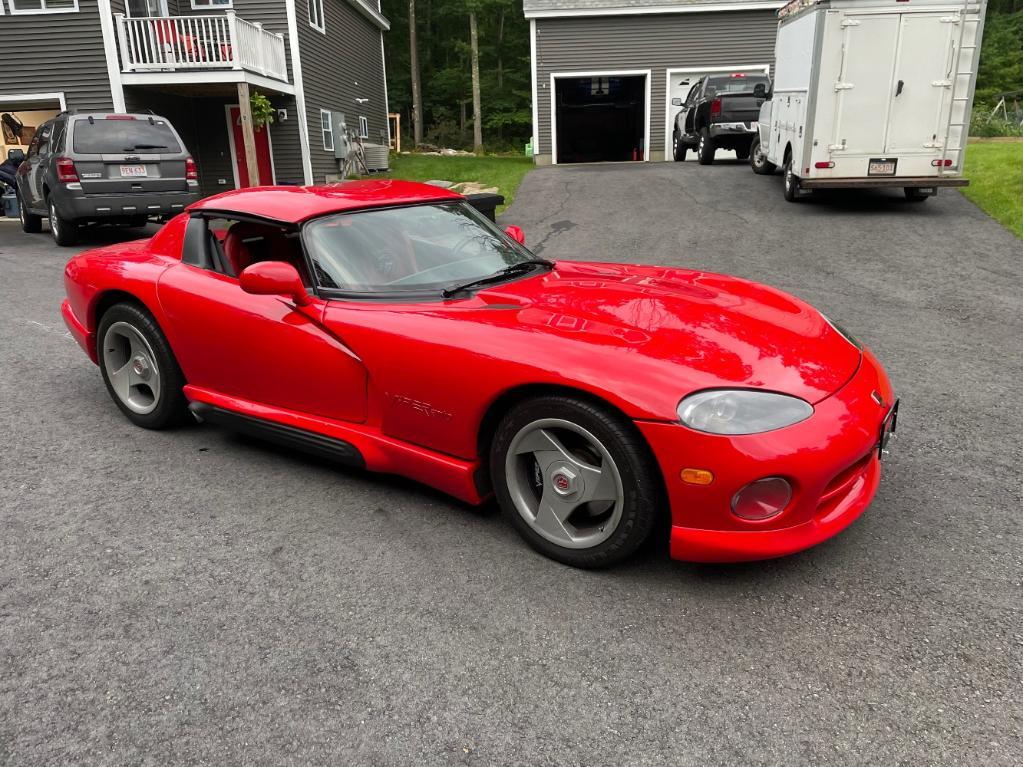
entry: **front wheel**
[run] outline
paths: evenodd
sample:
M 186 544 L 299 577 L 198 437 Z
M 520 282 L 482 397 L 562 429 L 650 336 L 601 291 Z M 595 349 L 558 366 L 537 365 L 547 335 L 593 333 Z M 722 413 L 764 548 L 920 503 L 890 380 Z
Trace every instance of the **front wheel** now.
M 100 320 L 97 335 L 97 350 L 102 376 L 111 397 L 128 419 L 138 426 L 150 429 L 162 429 L 180 422 L 187 413 L 187 403 L 183 393 L 184 379 L 167 341 L 155 320 L 147 311 L 132 303 L 119 303 L 105 312 Z
M 79 228 L 76 222 L 64 218 L 60 215 L 51 197 L 48 201 L 50 227 L 53 238 L 57 245 L 62 246 L 70 246 L 76 244 L 78 240 Z
M 713 140 L 707 128 L 703 128 L 700 132 L 697 152 L 698 158 L 698 162 L 703 165 L 708 165 L 713 164 L 716 151 Z
M 533 548 L 553 559 L 576 567 L 591 568 L 610 566 L 632 555 L 649 536 L 662 503 L 662 481 L 648 446 L 628 420 L 597 404 L 567 396 L 549 396 L 525 401 L 501 420 L 492 443 L 489 460 L 495 493 L 500 506 L 520 534 Z
M 39 233 L 42 229 L 42 217 L 38 215 L 31 213 L 24 202 L 19 195 L 18 199 L 19 207 L 19 217 L 22 228 L 25 233 Z
M 790 154 L 786 158 L 783 170 L 784 180 L 784 196 L 787 201 L 792 202 L 798 201 L 800 194 L 800 179 L 795 175 L 792 167 L 793 161 Z
M 776 167 L 773 163 L 769 162 L 763 148 L 759 137 L 755 137 L 751 145 L 749 159 L 752 170 L 756 173 L 762 175 L 768 175 L 775 172 Z
M 685 161 L 687 155 L 688 147 L 682 142 L 680 137 L 677 132 L 673 132 L 673 160 L 680 162 Z

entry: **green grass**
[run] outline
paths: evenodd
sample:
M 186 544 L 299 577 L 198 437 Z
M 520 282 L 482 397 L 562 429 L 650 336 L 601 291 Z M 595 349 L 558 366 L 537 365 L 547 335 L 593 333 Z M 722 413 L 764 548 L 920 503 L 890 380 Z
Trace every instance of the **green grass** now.
M 970 180 L 970 184 L 962 192 L 979 207 L 1019 237 L 1023 239 L 1023 142 L 1002 143 L 972 143 L 968 145 L 966 155 L 965 174 Z
M 496 187 L 505 198 L 505 205 L 497 209 L 499 214 L 512 202 L 518 187 L 524 176 L 534 165 L 531 158 L 511 156 L 491 156 L 473 157 L 469 156 L 403 155 L 391 154 L 391 169 L 386 176 L 397 179 L 417 181 L 444 180 L 456 183 L 470 181 Z

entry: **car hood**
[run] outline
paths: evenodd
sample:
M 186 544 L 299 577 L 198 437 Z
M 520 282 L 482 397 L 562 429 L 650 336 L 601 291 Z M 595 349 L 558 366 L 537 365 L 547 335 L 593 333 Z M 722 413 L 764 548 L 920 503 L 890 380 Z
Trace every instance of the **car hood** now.
M 559 261 L 554 270 L 536 277 L 504 284 L 482 292 L 477 296 L 488 308 L 517 308 L 515 324 L 536 339 L 536 334 L 573 340 L 574 344 L 535 344 L 537 362 L 564 366 L 617 380 L 627 387 L 666 387 L 672 398 L 706 388 L 725 387 L 755 388 L 792 394 L 813 404 L 835 392 L 853 376 L 860 362 L 861 351 L 841 335 L 810 305 L 779 290 L 753 282 L 723 275 L 675 268 Z

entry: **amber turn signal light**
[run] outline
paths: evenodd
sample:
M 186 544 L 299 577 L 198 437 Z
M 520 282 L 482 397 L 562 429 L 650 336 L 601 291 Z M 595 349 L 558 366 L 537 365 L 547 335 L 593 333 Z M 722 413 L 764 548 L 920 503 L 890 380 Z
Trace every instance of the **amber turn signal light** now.
M 712 472 L 702 469 L 690 468 L 686 468 L 681 471 L 680 476 L 683 482 L 695 485 L 708 485 L 712 483 L 714 478 Z

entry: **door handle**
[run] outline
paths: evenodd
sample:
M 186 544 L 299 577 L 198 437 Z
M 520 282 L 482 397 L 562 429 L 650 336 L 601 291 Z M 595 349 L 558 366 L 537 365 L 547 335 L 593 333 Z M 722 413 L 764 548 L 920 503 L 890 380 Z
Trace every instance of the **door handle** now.
M 900 96 L 903 91 L 904 87 L 904 80 L 899 80 L 897 85 L 897 89 L 895 95 L 896 97 Z

